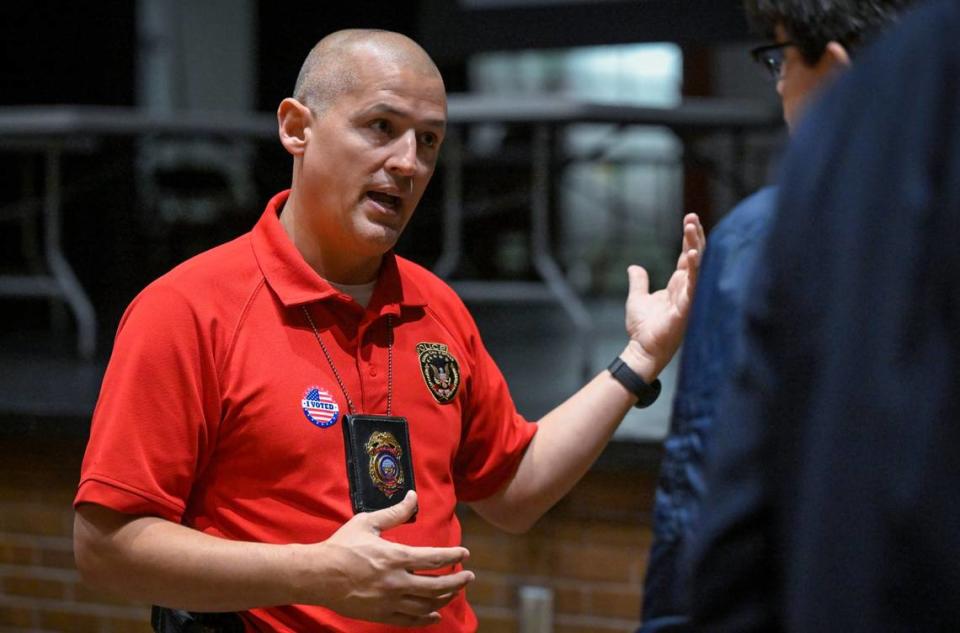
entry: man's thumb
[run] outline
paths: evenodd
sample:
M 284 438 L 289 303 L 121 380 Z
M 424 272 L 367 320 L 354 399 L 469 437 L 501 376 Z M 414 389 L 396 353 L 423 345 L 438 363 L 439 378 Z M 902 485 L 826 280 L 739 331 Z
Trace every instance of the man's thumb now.
M 417 493 L 411 489 L 400 502 L 390 507 L 373 512 L 369 514 L 370 523 L 378 532 L 384 530 L 401 525 L 407 521 L 417 511 Z
M 636 265 L 630 265 L 628 269 L 629 292 L 632 294 L 644 295 L 649 294 L 649 277 L 647 272 L 643 267 Z

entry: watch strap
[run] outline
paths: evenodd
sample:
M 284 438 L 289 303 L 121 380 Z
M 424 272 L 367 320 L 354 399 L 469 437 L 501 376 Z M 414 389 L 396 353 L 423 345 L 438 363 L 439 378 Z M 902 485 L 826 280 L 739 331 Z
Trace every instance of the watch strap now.
M 613 361 L 607 368 L 615 379 L 638 398 L 638 402 L 634 406 L 638 408 L 646 408 L 655 402 L 661 393 L 662 387 L 660 380 L 656 379 L 649 385 L 618 356 Z

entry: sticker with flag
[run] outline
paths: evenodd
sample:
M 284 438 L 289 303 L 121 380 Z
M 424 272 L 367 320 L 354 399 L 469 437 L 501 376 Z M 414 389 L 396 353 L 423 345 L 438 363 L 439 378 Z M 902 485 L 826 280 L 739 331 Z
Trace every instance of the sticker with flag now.
M 317 386 L 312 386 L 307 389 L 301 401 L 302 409 L 308 421 L 317 426 L 323 428 L 329 427 L 336 423 L 339 417 L 339 406 L 328 391 Z

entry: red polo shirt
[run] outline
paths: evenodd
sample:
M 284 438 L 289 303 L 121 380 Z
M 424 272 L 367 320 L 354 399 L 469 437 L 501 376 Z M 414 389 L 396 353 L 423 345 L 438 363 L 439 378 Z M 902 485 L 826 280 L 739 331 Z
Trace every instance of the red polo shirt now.
M 344 395 L 302 310 L 306 306 L 359 413 L 386 414 L 388 361 L 387 315 L 393 315 L 393 414 L 407 418 L 419 503 L 417 522 L 385 531 L 385 539 L 417 546 L 454 546 L 462 542 L 455 503 L 486 498 L 508 483 L 537 427 L 518 415 L 504 379 L 482 343 L 471 316 L 454 292 L 428 270 L 388 253 L 368 308 L 364 309 L 318 276 L 304 260 L 277 221 L 287 192 L 275 195 L 252 232 L 183 263 L 147 287 L 131 304 L 122 318 L 95 412 L 75 503 L 96 503 L 124 513 L 159 516 L 228 539 L 274 543 L 323 541 L 352 516 L 341 425 L 348 408 Z M 252 610 L 244 615 L 249 631 L 387 631 L 390 627 L 351 620 L 323 608 L 300 605 Z M 452 395 L 429 387 L 421 365 L 424 343 L 445 345 L 446 370 L 456 366 L 460 383 Z M 476 619 L 462 595 L 441 611 L 444 620 L 432 631 L 473 631 Z

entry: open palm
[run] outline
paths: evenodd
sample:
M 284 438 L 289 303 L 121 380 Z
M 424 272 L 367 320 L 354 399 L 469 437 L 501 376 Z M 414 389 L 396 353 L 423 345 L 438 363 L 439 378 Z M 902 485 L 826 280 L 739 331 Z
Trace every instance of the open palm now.
M 625 324 L 630 340 L 630 345 L 638 355 L 652 363 L 655 376 L 667 364 L 680 345 L 686 326 L 705 242 L 704 232 L 697 215 L 691 213 L 684 216 L 683 243 L 676 269 L 672 274 L 666 287 L 653 293 L 649 292 L 649 276 L 641 266 L 628 267 L 629 291 L 626 303 Z

